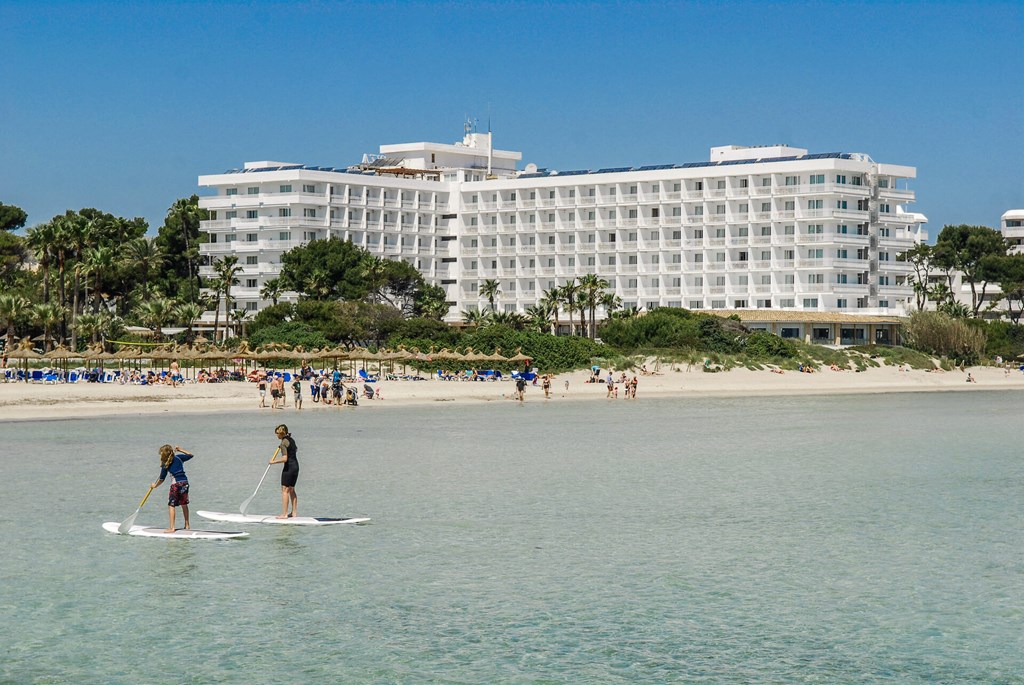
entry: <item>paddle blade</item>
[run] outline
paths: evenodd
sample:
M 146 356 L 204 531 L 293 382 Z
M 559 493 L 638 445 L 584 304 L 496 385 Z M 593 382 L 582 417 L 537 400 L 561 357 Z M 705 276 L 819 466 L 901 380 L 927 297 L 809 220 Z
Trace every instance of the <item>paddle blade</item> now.
M 118 528 L 118 534 L 124 535 L 128 533 L 131 529 L 134 524 L 135 520 L 141 509 L 141 507 L 138 509 L 121 523 Z
M 118 528 L 118 534 L 127 534 L 130 530 L 135 521 L 135 520 L 154 488 L 151 485 L 136 511 L 121 523 Z

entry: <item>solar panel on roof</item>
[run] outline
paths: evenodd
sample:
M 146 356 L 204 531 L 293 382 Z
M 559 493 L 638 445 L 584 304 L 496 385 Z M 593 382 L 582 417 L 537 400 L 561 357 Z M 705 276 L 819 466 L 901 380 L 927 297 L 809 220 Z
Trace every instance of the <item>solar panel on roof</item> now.
M 592 173 L 617 173 L 631 171 L 633 170 L 633 167 L 621 167 L 617 168 L 604 168 L 600 169 Z
M 573 170 L 569 171 L 559 172 L 558 176 L 564 176 L 585 175 L 591 172 L 588 170 Z
M 662 165 L 654 165 L 642 166 L 637 169 L 639 171 L 658 170 L 671 169 L 675 165 L 667 164 Z

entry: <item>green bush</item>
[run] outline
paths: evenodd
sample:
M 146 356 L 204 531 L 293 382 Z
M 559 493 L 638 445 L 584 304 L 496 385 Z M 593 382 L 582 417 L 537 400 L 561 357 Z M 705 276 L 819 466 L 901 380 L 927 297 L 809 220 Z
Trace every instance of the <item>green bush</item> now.
M 986 346 L 986 335 L 980 328 L 962 319 L 957 319 L 940 312 L 926 312 L 920 311 L 912 314 L 905 328 L 907 346 L 926 353 L 947 357 L 960 364 L 975 364 L 984 357 Z
M 794 358 L 797 354 L 796 346 L 792 343 L 766 331 L 754 331 L 745 339 L 744 351 L 748 356 L 756 359 L 775 358 Z
M 300 346 L 307 350 L 315 348 L 322 348 L 329 345 L 329 341 L 321 332 L 314 329 L 306 323 L 295 321 L 291 321 L 261 328 L 255 333 L 249 336 L 250 346 L 257 347 L 271 343 L 284 343 L 293 347 Z

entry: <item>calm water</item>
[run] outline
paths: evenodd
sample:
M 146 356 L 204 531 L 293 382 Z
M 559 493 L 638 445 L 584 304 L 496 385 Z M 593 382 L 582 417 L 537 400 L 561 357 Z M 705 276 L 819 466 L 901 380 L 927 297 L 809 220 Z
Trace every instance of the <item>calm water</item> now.
M 1024 468 L 1019 437 L 1022 394 L 976 392 L 868 397 L 582 403 L 565 402 L 358 410 L 338 415 L 285 413 L 301 450 L 300 514 L 371 516 L 371 525 L 306 528 L 249 527 L 251 539 L 227 542 L 168 541 L 106 534 L 99 524 L 129 516 L 158 472 L 156 447 L 166 440 L 198 454 L 188 465 L 194 509 L 234 510 L 252 492 L 276 444 L 271 431 L 281 414 L 133 417 L 83 421 L 0 423 L 4 452 L 0 495 L 0 683 L 1024 683 Z M 274 514 L 280 505 L 274 470 L 250 511 Z M 145 506 L 137 523 L 166 524 L 166 485 Z M 232 527 L 194 519 L 195 527 Z

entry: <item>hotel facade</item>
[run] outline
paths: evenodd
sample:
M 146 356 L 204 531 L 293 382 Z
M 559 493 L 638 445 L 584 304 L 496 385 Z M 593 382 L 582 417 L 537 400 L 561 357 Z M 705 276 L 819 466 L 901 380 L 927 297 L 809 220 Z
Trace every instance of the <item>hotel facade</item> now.
M 906 314 L 913 302 L 910 265 L 896 260 L 898 254 L 925 240 L 924 216 L 906 210 L 916 197 L 907 184 L 917 176 L 914 167 L 879 163 L 860 153 L 809 154 L 807 150 L 785 146 L 712 148 L 708 162 L 566 171 L 519 165 L 522 153 L 493 149 L 491 134 L 470 132 L 456 144 L 418 143 L 381 146 L 379 155 L 366 155 L 362 163 L 341 169 L 267 161 L 245 163 L 244 168 L 198 177 L 205 194 L 199 204 L 211 214 L 200 228 L 210 236 L 201 253 L 213 259 L 236 254 L 242 270 L 232 293 L 238 307 L 254 312 L 270 303 L 259 296 L 266 281 L 279 275 L 281 254 L 299 245 L 332 237 L 348 240 L 380 257 L 406 260 L 448 294 L 448 321 L 460 321 L 463 311 L 489 307 L 480 293 L 481 282 L 492 279 L 500 283 L 495 305 L 501 311 L 523 311 L 551 289 L 591 273 L 605 280 L 626 308 L 683 307 L 695 310 L 782 310 L 892 316 Z

